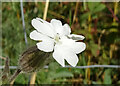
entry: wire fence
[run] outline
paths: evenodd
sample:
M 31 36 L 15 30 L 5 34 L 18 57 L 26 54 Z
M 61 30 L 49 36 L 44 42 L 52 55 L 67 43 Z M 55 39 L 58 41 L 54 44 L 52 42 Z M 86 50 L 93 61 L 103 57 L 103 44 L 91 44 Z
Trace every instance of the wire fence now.
M 84 66 L 80 66 L 72 67 L 68 65 L 62 68 L 77 68 L 81 69 L 90 68 L 120 68 L 120 65 L 94 65 Z M 22 2 L 24 1 L 20 0 L 20 1 L 21 15 L 23 28 L 24 34 L 24 36 L 26 47 L 28 47 L 27 36 L 25 26 L 24 14 L 23 9 L 23 3 Z M 12 69 L 17 69 L 17 66 L 9 66 L 11 70 Z M 0 69 L 3 69 L 4 67 L 5 66 L 0 66 Z M 48 66 L 44 66 L 44 68 L 48 68 Z
M 80 69 L 93 68 L 120 68 L 120 65 L 95 65 L 83 66 L 79 66 L 73 67 L 68 65 L 64 67 L 60 67 L 63 68 L 76 68 Z M 17 66 L 9 66 L 11 70 L 12 69 L 17 69 Z M 5 66 L 0 66 L 0 69 L 3 69 L 4 67 Z M 44 68 L 48 68 L 50 66 L 44 66 Z

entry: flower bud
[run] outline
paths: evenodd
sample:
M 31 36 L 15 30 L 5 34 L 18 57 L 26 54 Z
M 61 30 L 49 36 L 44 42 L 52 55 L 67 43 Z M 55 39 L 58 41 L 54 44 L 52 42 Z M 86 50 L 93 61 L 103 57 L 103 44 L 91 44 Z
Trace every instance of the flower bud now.
M 20 59 L 19 60 L 19 69 L 21 69 L 21 71 L 29 73 L 34 72 L 44 67 L 44 65 L 46 65 L 50 60 L 51 55 L 52 57 L 51 53 L 46 52 L 48 53 L 39 50 L 37 47 L 38 46 L 35 46 L 31 47 L 28 49 L 22 54 Z

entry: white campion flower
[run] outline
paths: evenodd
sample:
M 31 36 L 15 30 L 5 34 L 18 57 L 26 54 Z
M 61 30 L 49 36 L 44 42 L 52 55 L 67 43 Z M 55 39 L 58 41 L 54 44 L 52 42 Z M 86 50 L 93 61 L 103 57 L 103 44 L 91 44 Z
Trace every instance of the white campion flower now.
M 71 32 L 71 30 L 68 24 L 66 24 L 62 25 L 61 21 L 54 19 L 51 20 L 50 23 L 46 21 L 41 19 L 42 18 L 37 18 L 32 20 L 32 26 L 37 30 L 32 31 L 30 34 L 30 38 L 34 40 L 38 40 L 36 41 L 42 40 L 42 42 L 39 42 L 36 44 L 38 49 L 45 52 L 52 52 L 53 50 L 53 57 L 58 63 L 64 67 L 65 67 L 65 59 L 71 66 L 75 67 L 77 65 L 78 61 L 79 60 L 77 55 L 75 54 L 78 54 L 85 50 L 86 46 L 85 43 L 81 42 L 76 42 L 79 40 L 83 40 L 85 37 L 81 35 L 70 34 Z

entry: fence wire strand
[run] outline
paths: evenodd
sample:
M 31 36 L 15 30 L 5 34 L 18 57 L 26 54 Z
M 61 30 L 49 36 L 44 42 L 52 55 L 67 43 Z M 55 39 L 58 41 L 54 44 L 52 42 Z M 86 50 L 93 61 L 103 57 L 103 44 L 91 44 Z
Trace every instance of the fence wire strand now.
M 73 67 L 68 65 L 64 67 L 60 67 L 63 68 L 76 68 L 80 69 L 93 68 L 120 68 L 120 65 L 95 65 L 83 66 L 79 66 Z M 17 69 L 17 66 L 9 66 L 11 70 L 12 69 Z M 0 69 L 3 69 L 4 67 L 5 66 L 0 66 Z M 50 66 L 44 66 L 44 68 L 48 68 Z
M 23 5 L 22 0 L 20 0 L 20 5 L 21 11 L 22 21 L 24 34 L 25 41 L 26 47 L 28 47 L 27 36 L 25 27 L 24 14 L 23 9 Z

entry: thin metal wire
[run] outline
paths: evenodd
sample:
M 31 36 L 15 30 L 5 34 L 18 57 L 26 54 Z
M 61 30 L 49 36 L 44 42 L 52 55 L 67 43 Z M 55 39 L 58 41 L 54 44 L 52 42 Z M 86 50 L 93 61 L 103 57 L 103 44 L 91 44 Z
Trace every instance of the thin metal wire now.
M 69 66 L 65 66 L 65 68 L 77 68 L 81 69 L 92 68 L 120 68 L 120 65 L 90 65 L 88 66 L 79 66 L 73 67 Z
M 25 25 L 24 16 L 23 7 L 23 3 L 22 2 L 24 1 L 20 0 L 21 13 L 22 19 L 23 28 L 25 41 L 26 47 L 28 47 L 27 37 L 26 32 Z
M 26 34 L 25 23 L 24 18 L 23 5 L 23 1 L 21 0 L 20 1 L 21 12 L 22 18 L 22 22 L 23 26 L 24 36 L 25 40 L 26 48 L 28 48 L 27 35 Z M 28 84 L 30 81 L 30 76 L 29 79 Z
M 64 67 L 61 68 L 76 68 L 80 69 L 93 68 L 120 68 L 120 65 L 95 65 L 83 66 L 79 66 L 73 67 L 68 65 Z M 12 69 L 17 69 L 17 66 L 9 66 L 11 70 Z M 0 69 L 3 69 L 4 67 L 5 66 L 0 66 Z M 45 66 L 43 67 L 47 69 L 48 67 L 49 66 Z

